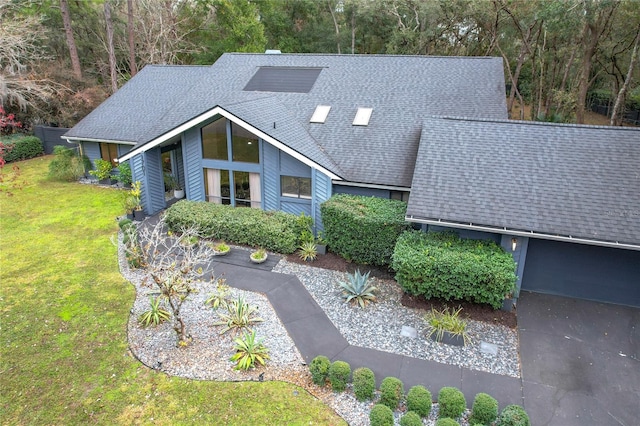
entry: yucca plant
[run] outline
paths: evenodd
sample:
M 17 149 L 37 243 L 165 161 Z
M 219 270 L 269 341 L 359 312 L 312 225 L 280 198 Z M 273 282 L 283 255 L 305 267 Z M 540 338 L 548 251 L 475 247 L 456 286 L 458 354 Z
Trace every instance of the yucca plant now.
M 352 301 L 364 308 L 367 303 L 377 301 L 374 292 L 378 289 L 368 282 L 370 273 L 370 271 L 365 274 L 361 274 L 358 268 L 353 274 L 348 274 L 348 282 L 339 282 L 339 284 L 343 290 L 343 296 L 346 300 L 347 303 Z
M 256 340 L 255 331 L 251 330 L 250 332 L 244 332 L 242 337 L 234 339 L 235 344 L 234 348 L 236 352 L 229 360 L 237 363 L 234 369 L 239 370 L 247 370 L 255 366 L 256 362 L 261 365 L 265 365 L 265 360 L 269 359 L 268 350 L 262 342 L 262 339 Z
M 221 325 L 225 326 L 219 334 L 223 334 L 230 330 L 237 328 L 238 329 L 247 328 L 252 324 L 263 321 L 263 319 L 254 315 L 258 310 L 258 306 L 251 306 L 245 302 L 243 298 L 239 297 L 239 298 L 228 303 L 226 303 L 226 312 L 217 311 L 221 321 L 214 323 L 214 325 Z
M 427 321 L 429 328 L 428 336 L 430 337 L 435 333 L 435 338 L 438 342 L 442 341 L 445 331 L 455 336 L 462 336 L 465 345 L 469 344 L 470 339 L 466 331 L 467 321 L 461 318 L 460 317 L 461 307 L 455 310 L 451 310 L 447 307 L 440 311 L 433 309 L 425 314 L 424 319 Z
M 300 246 L 298 250 L 298 254 L 299 258 L 305 261 L 314 261 L 317 257 L 317 253 L 316 246 L 315 242 L 311 241 L 306 241 Z
M 212 306 L 215 311 L 217 309 L 221 306 L 225 306 L 228 302 L 227 297 L 230 292 L 230 288 L 226 283 L 225 279 L 222 278 L 217 280 L 217 284 L 216 289 L 209 297 L 204 303 Z
M 170 312 L 164 309 L 161 305 L 161 297 L 150 297 L 150 309 L 141 314 L 139 318 L 139 323 L 144 327 L 151 325 L 157 326 L 159 324 L 170 318 L 171 316 Z

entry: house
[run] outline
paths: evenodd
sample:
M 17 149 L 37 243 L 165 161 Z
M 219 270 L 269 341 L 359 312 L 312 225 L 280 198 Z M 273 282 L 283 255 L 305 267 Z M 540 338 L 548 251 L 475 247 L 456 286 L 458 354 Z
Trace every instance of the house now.
M 485 57 L 438 57 L 351 55 L 225 54 L 212 66 L 147 66 L 63 137 L 79 144 L 92 161 L 98 158 L 130 162 L 134 179 L 142 181 L 144 211 L 151 215 L 166 207 L 163 173 L 170 173 L 184 186 L 188 199 L 311 215 L 321 230 L 319 205 L 335 193 L 371 195 L 408 201 L 407 219 L 427 229 L 454 229 L 464 237 L 493 239 L 511 252 L 518 263 L 519 288 L 640 306 L 640 256 L 639 197 L 640 134 L 639 130 L 515 122 L 507 120 L 502 59 Z M 580 269 L 585 260 L 595 271 Z

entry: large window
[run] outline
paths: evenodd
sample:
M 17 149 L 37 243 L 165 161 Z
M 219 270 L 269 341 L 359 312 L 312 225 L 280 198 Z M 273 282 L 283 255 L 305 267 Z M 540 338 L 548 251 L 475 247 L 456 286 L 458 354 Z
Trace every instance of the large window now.
M 108 143 L 99 143 L 100 147 L 101 157 L 103 160 L 111 162 L 113 167 L 117 167 L 116 159 L 118 158 L 118 152 L 116 144 Z
M 202 128 L 202 138 L 203 158 L 222 160 L 228 160 L 228 151 L 226 125 L 227 121 L 226 119 L 222 118 Z
M 227 131 L 228 119 L 222 118 L 202 128 L 202 136 L 203 158 L 209 159 L 259 164 L 259 153 L 258 138 L 254 135 L 238 125 L 230 123 L 231 129 L 231 158 L 229 158 L 229 147 L 227 135 Z
M 284 197 L 288 197 L 304 199 L 311 199 L 311 179 L 309 178 L 289 176 L 281 176 L 281 195 Z
M 215 169 L 204 169 L 204 173 L 206 193 L 206 201 L 220 204 L 229 204 L 238 207 L 246 207 L 261 208 L 261 189 L 260 174 L 256 173 Z
M 232 161 L 237 162 L 259 163 L 259 157 L 258 138 L 240 126 L 232 123 L 231 127 L 232 129 Z

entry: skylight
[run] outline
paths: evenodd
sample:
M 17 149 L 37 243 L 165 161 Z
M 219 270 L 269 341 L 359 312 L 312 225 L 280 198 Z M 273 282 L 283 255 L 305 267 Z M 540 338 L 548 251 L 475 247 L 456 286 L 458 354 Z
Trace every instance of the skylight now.
M 246 85 L 243 90 L 248 91 L 273 92 L 304 93 L 308 93 L 312 88 L 323 68 L 293 67 L 266 67 L 264 66 L 259 68 Z
M 318 105 L 315 110 L 310 120 L 311 123 L 325 123 L 326 120 L 331 108 L 331 106 L 322 105 Z
M 352 124 L 356 126 L 367 126 L 369 123 L 370 118 L 372 114 L 373 108 L 364 108 L 360 107 L 358 109 Z

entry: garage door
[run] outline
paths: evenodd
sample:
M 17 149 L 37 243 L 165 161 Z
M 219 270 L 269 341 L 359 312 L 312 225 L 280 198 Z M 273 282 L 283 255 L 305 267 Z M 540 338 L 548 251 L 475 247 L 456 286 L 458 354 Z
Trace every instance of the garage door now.
M 526 259 L 522 283 L 522 289 L 538 292 L 640 307 L 640 251 L 635 251 L 536 239 L 530 239 Z

